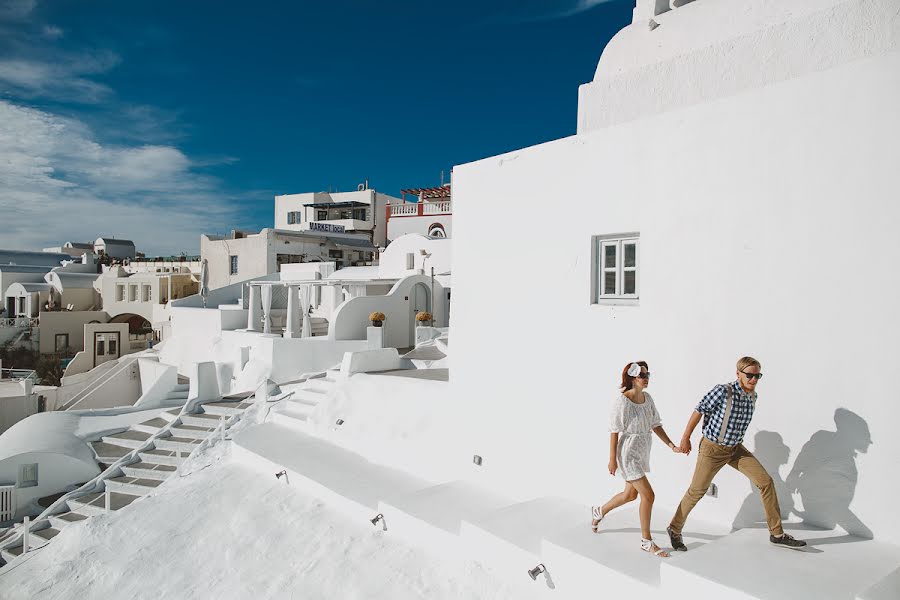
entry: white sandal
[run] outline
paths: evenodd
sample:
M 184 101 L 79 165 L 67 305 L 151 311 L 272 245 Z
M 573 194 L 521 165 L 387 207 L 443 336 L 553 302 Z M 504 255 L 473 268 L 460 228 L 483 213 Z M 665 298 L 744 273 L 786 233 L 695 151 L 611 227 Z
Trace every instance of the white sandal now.
M 591 511 L 591 515 L 592 519 L 591 526 L 593 533 L 599 533 L 598 529 L 601 521 L 604 517 L 601 506 L 592 506 Z
M 660 548 L 656 545 L 652 539 L 645 539 L 641 538 L 641 549 L 647 552 L 649 552 L 659 557 L 666 558 L 670 557 L 668 552 Z

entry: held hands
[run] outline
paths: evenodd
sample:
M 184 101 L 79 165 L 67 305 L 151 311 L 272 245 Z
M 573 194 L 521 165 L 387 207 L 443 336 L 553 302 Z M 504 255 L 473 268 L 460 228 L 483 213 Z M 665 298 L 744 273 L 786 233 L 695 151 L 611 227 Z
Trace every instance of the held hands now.
M 609 473 L 614 476 L 616 474 L 617 468 L 617 461 L 615 457 L 612 457 L 609 462 L 608 467 Z
M 682 438 L 681 443 L 678 447 L 683 454 L 689 455 L 692 448 L 690 438 L 686 437 L 687 438 Z

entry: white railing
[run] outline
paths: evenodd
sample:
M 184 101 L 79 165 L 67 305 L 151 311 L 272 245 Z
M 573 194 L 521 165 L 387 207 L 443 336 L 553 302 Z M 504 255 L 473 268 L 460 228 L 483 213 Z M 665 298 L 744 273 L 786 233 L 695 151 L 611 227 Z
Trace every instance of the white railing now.
M 403 203 L 401 204 L 390 204 L 391 216 L 418 215 L 418 203 Z
M 0 486 L 0 521 L 9 521 L 14 518 L 16 510 L 16 502 L 15 485 L 9 485 L 7 486 Z
M 117 367 L 110 368 L 107 372 L 100 375 L 97 379 L 90 383 L 73 397 L 64 405 L 56 410 L 69 410 L 79 403 L 96 390 L 126 369 L 131 367 L 137 359 L 135 358 L 123 357 L 128 359 L 123 361 L 123 363 Z
M 423 208 L 423 214 L 428 215 L 450 213 L 451 211 L 451 200 L 441 200 L 443 201 L 425 202 Z
M 39 318 L 19 317 L 15 318 L 8 318 L 0 319 L 0 328 L 16 327 L 20 328 L 29 327 L 39 327 Z
M 38 385 L 38 379 L 35 371 L 27 369 L 0 369 L 0 379 L 3 379 L 17 381 L 22 381 L 27 379 L 31 379 L 34 385 Z

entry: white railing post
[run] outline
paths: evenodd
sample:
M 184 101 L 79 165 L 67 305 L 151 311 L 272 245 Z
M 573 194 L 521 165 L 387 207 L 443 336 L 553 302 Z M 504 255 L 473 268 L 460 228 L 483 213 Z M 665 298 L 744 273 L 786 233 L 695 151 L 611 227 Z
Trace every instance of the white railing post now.
M 29 537 L 30 533 L 29 531 L 30 527 L 30 519 L 29 515 L 24 517 L 23 526 L 24 530 L 23 535 L 23 550 L 22 555 L 26 554 L 29 550 L 29 545 L 30 541 Z
M 105 496 L 105 508 L 106 512 L 110 512 L 111 510 L 111 491 L 107 487 L 104 494 Z

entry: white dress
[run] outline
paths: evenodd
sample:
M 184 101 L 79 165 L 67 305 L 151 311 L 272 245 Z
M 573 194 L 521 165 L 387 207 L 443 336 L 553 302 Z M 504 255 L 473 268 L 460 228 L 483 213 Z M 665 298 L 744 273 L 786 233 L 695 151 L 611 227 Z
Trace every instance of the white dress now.
M 627 481 L 643 478 L 650 470 L 650 454 L 652 438 L 652 429 L 661 425 L 661 419 L 651 395 L 644 391 L 645 401 L 641 404 L 635 404 L 622 393 L 614 403 L 611 411 L 609 427 L 610 431 L 619 433 L 617 449 L 618 472 Z

